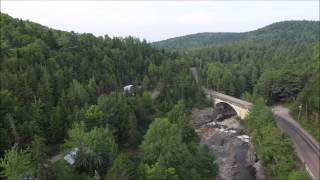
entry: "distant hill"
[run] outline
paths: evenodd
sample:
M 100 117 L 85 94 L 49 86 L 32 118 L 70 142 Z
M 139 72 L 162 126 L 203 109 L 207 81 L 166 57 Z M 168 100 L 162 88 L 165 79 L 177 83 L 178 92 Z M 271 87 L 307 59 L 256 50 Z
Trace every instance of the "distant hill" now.
M 200 33 L 194 34 L 178 37 L 172 38 L 165 40 L 152 43 L 155 46 L 159 48 L 169 48 L 167 49 L 175 48 L 173 49 L 182 48 L 188 48 L 198 46 L 208 45 L 214 43 L 220 44 L 225 43 L 236 41 L 241 39 L 245 37 L 246 33 L 214 33 L 206 32 L 204 33 Z
M 272 24 L 257 30 L 241 33 L 226 33 L 222 32 L 214 33 L 207 32 L 203 33 L 192 34 L 184 36 L 172 38 L 165 40 L 151 43 L 156 47 L 167 49 L 178 49 L 198 47 L 211 45 L 216 44 L 226 44 L 241 41 L 250 41 L 263 40 L 270 39 L 268 40 L 276 39 L 282 42 L 290 43 L 294 43 L 300 41 L 308 42 L 316 40 L 319 38 L 319 21 L 307 21 L 285 21 Z

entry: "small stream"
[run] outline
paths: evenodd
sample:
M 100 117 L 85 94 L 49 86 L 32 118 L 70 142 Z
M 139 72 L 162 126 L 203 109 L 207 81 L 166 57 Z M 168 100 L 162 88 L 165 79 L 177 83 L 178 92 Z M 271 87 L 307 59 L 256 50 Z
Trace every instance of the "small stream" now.
M 256 172 L 253 166 L 256 162 L 255 153 L 253 147 L 250 143 L 250 138 L 246 129 L 240 125 L 239 121 L 234 117 L 230 117 L 226 119 L 222 120 L 217 114 L 217 112 L 212 108 L 207 108 L 200 110 L 193 110 L 192 115 L 192 123 L 195 128 L 201 139 L 201 143 L 207 145 L 214 153 L 218 162 L 219 166 L 219 173 L 220 179 L 227 180 L 256 180 Z M 219 117 L 219 121 L 215 119 Z

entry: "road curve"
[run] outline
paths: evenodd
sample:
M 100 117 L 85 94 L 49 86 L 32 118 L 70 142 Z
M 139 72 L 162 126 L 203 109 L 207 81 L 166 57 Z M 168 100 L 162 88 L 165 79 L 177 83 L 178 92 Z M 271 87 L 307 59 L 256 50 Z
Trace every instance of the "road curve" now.
M 278 127 L 286 133 L 293 141 L 295 149 L 299 158 L 305 165 L 307 170 L 311 177 L 315 180 L 320 180 L 320 147 L 319 143 L 294 120 L 290 114 L 290 110 L 282 106 L 276 106 L 272 108 L 274 113 L 277 117 L 277 123 Z

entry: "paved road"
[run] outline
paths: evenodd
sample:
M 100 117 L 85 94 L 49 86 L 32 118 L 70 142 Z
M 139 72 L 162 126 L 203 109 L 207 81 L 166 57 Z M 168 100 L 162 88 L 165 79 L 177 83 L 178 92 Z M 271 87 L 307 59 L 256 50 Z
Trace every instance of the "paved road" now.
M 288 134 L 291 139 L 293 140 L 296 152 L 297 152 L 298 156 L 303 163 L 305 163 L 306 168 L 310 175 L 314 180 L 320 180 L 320 147 L 319 143 L 294 120 L 290 114 L 290 110 L 282 106 L 275 106 L 274 108 L 273 106 L 273 111 L 277 117 L 277 121 L 278 127 Z
M 192 76 L 196 79 L 194 80 L 198 83 L 199 78 L 198 74 L 197 69 L 196 67 L 191 67 L 190 70 L 192 74 Z

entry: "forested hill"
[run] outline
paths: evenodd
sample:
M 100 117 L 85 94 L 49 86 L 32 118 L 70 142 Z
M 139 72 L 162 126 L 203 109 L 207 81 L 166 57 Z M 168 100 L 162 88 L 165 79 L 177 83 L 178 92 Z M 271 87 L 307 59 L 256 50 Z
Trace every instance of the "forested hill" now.
M 179 37 L 172 38 L 165 40 L 151 43 L 155 46 L 155 47 L 168 49 L 172 49 L 187 48 L 201 46 L 208 45 L 213 43 L 220 44 L 236 41 L 245 37 L 247 33 L 214 33 L 207 32 L 203 33 L 200 33 L 183 36 Z
M 273 24 L 255 31 L 245 33 L 233 34 L 212 34 L 208 33 L 192 35 L 184 37 L 176 38 L 156 43 L 153 45 L 163 48 L 168 48 L 177 50 L 181 56 L 192 61 L 193 67 L 196 67 L 200 73 L 199 80 L 206 87 L 229 95 L 236 96 L 254 103 L 261 98 L 270 106 L 284 103 L 291 108 L 291 112 L 303 127 L 307 130 L 316 138 L 320 141 L 320 110 L 319 98 L 320 88 L 320 21 L 286 21 Z M 294 166 L 288 155 L 290 154 L 290 145 L 284 145 L 285 140 L 278 136 L 280 130 L 277 130 L 275 121 L 269 121 L 273 119 L 273 115 L 271 111 L 267 112 L 263 107 L 258 105 L 253 108 L 246 122 L 252 133 L 253 144 L 257 150 L 257 157 L 263 160 L 269 172 L 273 172 L 276 179 L 288 179 L 288 173 L 292 170 Z M 250 116 L 256 116 L 252 120 Z M 273 122 L 268 125 L 265 124 L 269 122 Z M 300 177 L 296 179 L 307 179 Z M 269 128 L 273 126 L 272 130 Z
M 201 45 L 190 48 L 180 49 L 178 52 L 184 57 L 191 60 L 194 66 L 198 68 L 201 75 L 199 80 L 209 88 L 234 96 L 241 97 L 250 101 L 254 101 L 257 97 L 263 97 L 270 106 L 279 103 L 287 103 L 291 104 L 292 113 L 299 119 L 306 129 L 320 141 L 319 124 L 319 97 L 320 89 L 319 84 L 320 64 L 320 21 L 286 21 L 273 24 L 255 31 L 244 33 L 240 39 L 226 43 L 213 43 L 205 46 Z M 253 99 L 248 97 L 252 95 Z
M 5 14 L 1 14 L 0 28 L 1 32 L 0 79 L 0 172 L 4 179 L 20 179 L 32 177 L 39 179 L 92 179 L 97 176 L 103 179 L 191 179 L 214 179 L 217 173 L 214 158 L 205 147 L 200 147 L 198 137 L 189 123 L 189 110 L 197 101 L 202 102 L 202 95 L 199 86 L 194 82 L 189 70 L 190 64 L 176 53 L 170 53 L 154 48 L 144 41 L 131 37 L 122 38 L 96 37 L 91 34 L 81 34 L 56 30 L 31 22 L 13 18 Z M 74 165 L 70 166 L 62 159 L 56 162 L 50 157 L 56 154 L 63 157 L 65 152 L 78 147 L 78 154 Z M 123 87 L 130 84 L 135 85 L 131 93 L 124 93 Z M 156 99 L 152 99 L 151 92 L 155 89 L 162 91 Z
M 284 21 L 282 22 L 274 23 L 260 29 L 248 32 L 240 33 L 226 33 L 222 32 L 218 33 L 209 33 L 211 32 L 193 34 L 179 37 L 172 38 L 165 40 L 152 43 L 155 47 L 169 49 L 177 49 L 190 48 L 201 47 L 210 45 L 225 44 L 231 43 L 239 41 L 256 41 L 268 39 L 277 41 L 278 40 L 283 41 L 289 43 L 300 42 L 298 41 L 308 42 L 315 41 L 319 36 L 319 21 Z
M 205 98 L 201 90 L 203 86 L 234 96 L 239 96 L 252 102 L 259 97 L 263 97 L 269 104 L 281 102 L 294 102 L 294 114 L 302 103 L 301 119 L 310 125 L 313 132 L 318 132 L 319 118 L 319 22 L 297 21 L 277 23 L 253 32 L 234 34 L 223 33 L 210 36 L 217 42 L 203 47 L 202 43 L 208 34 L 200 34 L 199 43 L 193 43 L 194 38 L 189 38 L 189 43 L 198 45 L 185 51 L 174 52 L 156 48 L 144 41 L 131 37 L 121 38 L 99 37 L 86 33 L 81 34 L 56 30 L 28 21 L 13 18 L 1 12 L 0 19 L 1 45 L 0 68 L 0 170 L 5 179 L 22 179 L 27 176 L 39 179 L 91 179 L 95 178 L 108 179 L 216 179 L 217 168 L 215 159 L 206 147 L 199 145 L 199 138 L 189 122 L 190 109 L 205 102 Z M 286 145 L 275 136 L 276 129 L 270 130 L 262 127 L 257 134 L 266 137 L 260 147 L 269 147 L 268 151 L 259 151 L 259 157 L 264 157 L 272 175 L 285 180 L 293 166 L 287 166 Z M 78 154 L 74 165 L 66 164 L 63 159 L 51 162 L 53 155 L 61 156 L 75 148 Z M 200 73 L 199 83 L 195 82 L 190 73 L 190 67 L 197 67 Z M 134 84 L 133 90 L 128 93 L 123 91 L 123 86 Z M 154 89 L 162 92 L 155 100 L 151 94 Z M 261 114 L 257 118 L 264 120 L 269 115 Z M 180 47 L 178 42 L 174 47 Z M 277 167 L 272 166 L 277 163 Z

